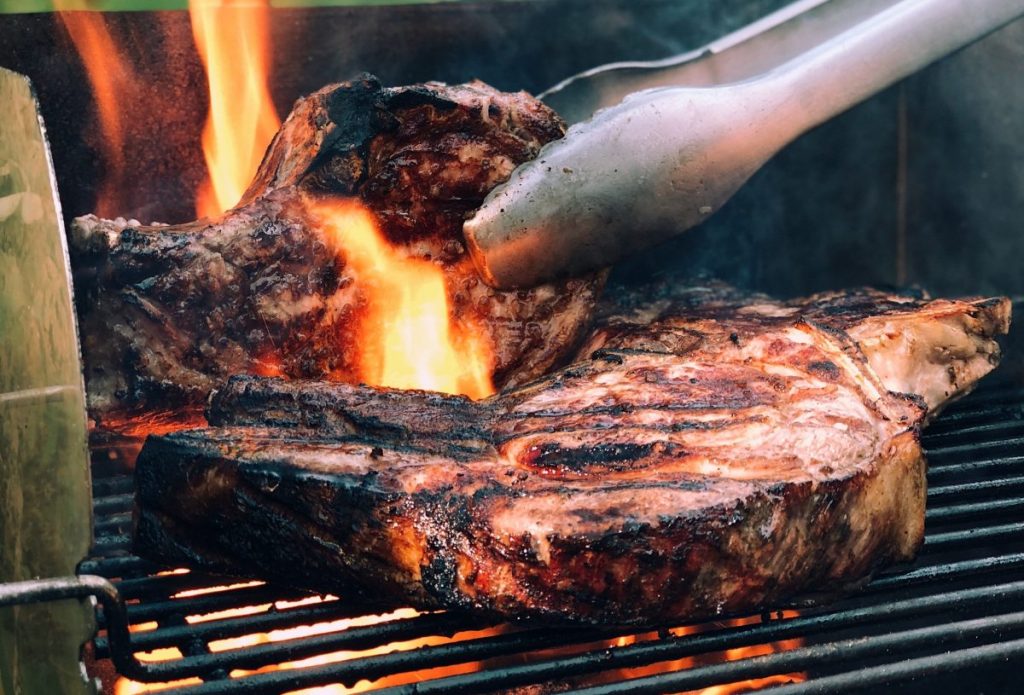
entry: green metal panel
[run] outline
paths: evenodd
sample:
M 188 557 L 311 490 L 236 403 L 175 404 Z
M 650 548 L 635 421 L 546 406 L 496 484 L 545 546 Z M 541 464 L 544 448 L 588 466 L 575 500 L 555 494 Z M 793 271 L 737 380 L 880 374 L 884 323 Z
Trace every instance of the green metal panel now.
M 55 183 L 42 123 L 28 79 L 0 68 L 0 582 L 71 575 L 91 543 L 91 499 L 84 392 L 65 241 Z M 58 603 L 0 609 L 0 695 L 42 695 L 90 692 L 79 667 L 80 646 L 93 632 L 91 607 L 77 600 Z

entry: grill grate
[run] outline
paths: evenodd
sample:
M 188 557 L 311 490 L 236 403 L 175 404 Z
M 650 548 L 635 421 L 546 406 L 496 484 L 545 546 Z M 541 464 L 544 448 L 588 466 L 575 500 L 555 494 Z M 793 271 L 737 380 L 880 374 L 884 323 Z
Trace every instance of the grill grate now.
M 633 631 L 498 624 L 480 616 L 402 611 L 369 621 L 366 607 L 248 581 L 190 573 L 158 573 L 162 569 L 129 553 L 131 478 L 121 474 L 95 479 L 96 534 L 94 555 L 80 565 L 80 572 L 110 577 L 125 597 L 130 623 L 147 628 L 131 635 L 137 652 L 176 647 L 175 657 L 150 665 L 154 680 L 194 679 L 164 693 L 277 693 L 327 684 L 359 685 L 386 693 L 473 693 L 539 686 L 530 692 L 653 693 L 694 690 L 772 676 L 776 693 L 818 693 L 859 690 L 940 676 L 946 690 L 960 673 L 1011 678 L 1009 663 L 1024 656 L 1024 490 L 1024 387 L 987 387 L 949 408 L 922 436 L 930 463 L 926 542 L 914 564 L 884 573 L 857 595 L 832 605 L 697 626 L 688 630 L 672 627 L 630 638 Z M 102 629 L 92 648 L 98 663 L 110 656 L 107 639 Z M 315 663 L 246 675 L 236 673 L 312 658 Z M 223 642 L 256 634 L 264 636 L 223 651 Z M 317 633 L 292 637 L 290 629 L 317 624 Z M 338 652 L 335 662 L 317 664 L 314 659 Z

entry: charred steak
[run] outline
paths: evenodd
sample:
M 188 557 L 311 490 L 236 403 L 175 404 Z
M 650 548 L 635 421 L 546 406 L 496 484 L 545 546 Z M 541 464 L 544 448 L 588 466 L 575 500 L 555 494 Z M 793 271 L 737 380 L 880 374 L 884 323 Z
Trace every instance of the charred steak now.
M 72 249 L 90 410 L 94 415 L 204 403 L 213 386 L 229 375 L 244 373 L 358 381 L 355 326 L 366 304 L 363 286 L 344 257 L 326 245 L 319 222 L 303 202 L 311 197 L 356 197 L 373 212 L 385 236 L 412 257 L 428 259 L 444 268 L 454 321 L 471 322 L 486 334 L 494 353 L 493 375 L 496 386 L 520 384 L 541 374 L 571 353 L 588 324 L 601 278 L 591 277 L 542 286 L 530 291 L 498 292 L 480 282 L 463 245 L 462 218 L 520 163 L 535 156 L 543 144 L 562 135 L 564 125 L 552 111 L 524 93 L 501 93 L 479 82 L 455 86 L 432 84 L 385 89 L 370 77 L 328 87 L 299 101 L 273 142 L 255 178 L 239 205 L 221 218 L 173 226 L 151 226 L 81 217 L 72 227 Z
M 509 617 L 546 616 L 596 623 L 665 623 L 759 610 L 801 597 L 838 595 L 867 580 L 878 568 L 913 557 L 923 538 L 926 466 L 917 434 L 928 409 L 969 388 L 999 359 L 995 338 L 1008 330 L 1008 300 L 935 301 L 863 291 L 781 303 L 714 287 L 606 314 L 580 362 L 480 403 L 441 394 L 246 377 L 233 380 L 214 397 L 208 416 L 214 428 L 150 437 L 137 462 L 136 548 L 141 554 L 166 562 L 232 573 L 251 573 L 297 585 L 419 606 L 487 610 Z M 908 384 L 922 384 L 922 394 L 894 393 Z M 894 349 L 892 339 L 913 348 Z

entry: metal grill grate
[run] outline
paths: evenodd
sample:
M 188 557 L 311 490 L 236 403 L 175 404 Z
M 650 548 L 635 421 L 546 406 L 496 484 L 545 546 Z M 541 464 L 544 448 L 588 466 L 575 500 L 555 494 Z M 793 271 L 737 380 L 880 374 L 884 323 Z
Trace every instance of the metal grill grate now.
M 1007 664 L 1024 656 L 1024 390 L 1018 386 L 988 387 L 948 409 L 923 435 L 930 462 L 926 542 L 915 564 L 884 573 L 858 595 L 832 605 L 680 629 L 668 628 L 634 637 L 627 631 L 498 625 L 484 618 L 446 613 L 412 615 L 411 611 L 368 621 L 363 608 L 332 597 L 313 603 L 307 593 L 252 583 L 191 573 L 157 574 L 161 569 L 129 553 L 131 479 L 123 475 L 95 479 L 96 539 L 94 554 L 79 570 L 112 578 L 127 601 L 130 623 L 148 628 L 131 635 L 136 652 L 176 647 L 174 658 L 149 665 L 154 680 L 199 679 L 162 693 L 276 693 L 334 683 L 376 688 L 385 693 L 477 693 L 536 686 L 531 692 L 654 693 L 695 690 L 752 679 L 772 679 L 773 693 L 831 693 L 941 677 L 940 692 L 953 687 L 957 676 L 1013 677 Z M 243 675 L 239 673 L 336 653 L 336 661 Z M 110 654 L 103 631 L 94 641 L 94 656 L 101 661 Z M 319 624 L 318 633 L 295 637 L 284 630 Z M 233 647 L 221 641 L 261 634 Z

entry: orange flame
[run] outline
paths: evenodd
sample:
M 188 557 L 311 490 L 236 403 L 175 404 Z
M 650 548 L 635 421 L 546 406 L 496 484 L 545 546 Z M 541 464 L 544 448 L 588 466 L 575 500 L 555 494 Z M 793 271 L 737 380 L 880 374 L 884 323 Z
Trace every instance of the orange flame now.
M 237 204 L 257 169 L 263 155 L 281 123 L 271 99 L 268 86 L 269 26 L 269 0 L 189 0 L 190 16 L 197 49 L 207 72 L 210 98 L 209 114 L 202 135 L 202 144 L 210 177 L 197 192 L 197 213 L 199 217 L 214 216 Z
M 495 392 L 490 376 L 492 354 L 483 329 L 451 321 L 444 271 L 432 262 L 408 256 L 388 243 L 380 233 L 371 213 L 354 200 L 307 202 L 313 218 L 319 220 L 326 243 L 332 251 L 343 256 L 367 299 L 367 307 L 357 333 L 360 337 L 359 378 L 367 384 L 404 389 L 423 389 L 468 396 L 477 400 Z
M 103 159 L 107 170 L 96 201 L 96 211 L 100 216 L 113 217 L 123 212 L 118 193 L 123 186 L 125 174 L 125 137 L 120 106 L 121 100 L 127 98 L 137 79 L 132 66 L 122 54 L 107 26 L 101 13 L 83 10 L 81 1 L 73 0 L 55 0 L 54 4 L 63 25 L 82 60 L 97 106 L 99 124 L 103 142 Z M 77 8 L 81 11 L 69 11 Z
M 797 638 L 774 642 L 728 649 L 722 652 L 683 658 L 636 667 L 619 669 L 607 672 L 600 678 L 600 682 L 614 682 L 689 669 L 701 665 L 740 660 L 803 647 L 803 639 Z M 756 691 L 774 685 L 801 682 L 807 679 L 806 673 L 786 673 L 712 686 L 690 692 L 696 695 L 732 695 Z M 672 628 L 668 632 L 677 638 L 704 632 L 715 624 L 703 624 Z M 659 633 L 653 632 L 619 638 L 608 646 L 621 646 L 660 638 Z M 761 622 L 760 615 L 724 621 L 724 627 L 737 627 Z M 780 618 L 793 618 L 799 615 L 796 610 L 779 611 Z
M 349 618 L 212 641 L 207 645 L 214 653 L 269 643 L 298 639 L 391 621 L 412 618 L 418 615 L 416 610 L 405 608 L 386 614 Z M 320 655 L 298 661 L 281 663 L 254 670 L 234 669 L 229 675 L 233 678 L 274 671 L 308 667 L 391 652 L 449 643 L 458 640 L 476 638 L 497 633 L 496 628 L 459 633 L 450 637 L 434 636 L 392 643 L 361 651 L 344 651 Z M 413 682 L 423 675 L 434 678 L 471 672 L 480 669 L 480 662 L 468 662 L 445 667 L 440 667 L 416 674 L 396 674 L 371 683 L 364 680 L 351 686 L 331 685 L 293 691 L 288 695 L 345 695 L 362 692 L 373 687 L 395 686 Z M 208 614 L 186 616 L 186 622 L 191 624 L 268 612 L 272 610 L 286 610 L 303 606 L 338 600 L 334 595 L 308 597 L 295 601 L 285 601 L 231 609 Z M 114 695 L 135 695 L 201 683 L 199 678 L 191 678 L 163 683 L 141 683 L 120 676 L 114 684 Z M 174 600 L 234 590 L 264 584 L 259 581 L 183 591 L 173 595 Z M 174 646 L 135 654 L 141 661 L 156 662 L 182 658 L 182 652 Z M 156 623 L 143 623 L 129 627 L 132 632 L 156 629 Z M 174 573 L 187 573 L 187 570 L 175 570 Z
M 349 618 L 212 641 L 208 647 L 215 653 L 262 644 L 298 639 L 396 620 L 410 619 L 418 615 L 416 610 L 405 608 L 385 614 Z M 730 649 L 717 653 L 685 658 L 638 667 L 610 670 L 586 679 L 589 684 L 613 682 L 691 668 L 697 665 L 737 660 L 801 647 L 802 639 L 791 639 L 777 642 Z M 241 678 L 252 674 L 303 668 L 398 651 L 402 651 L 501 634 L 505 628 L 500 626 L 458 633 L 450 637 L 434 636 L 387 644 L 361 651 L 343 651 L 320 655 L 297 661 L 266 666 L 256 670 L 235 669 L 228 675 L 232 678 Z M 349 686 L 335 684 L 292 691 L 287 695 L 343 695 L 477 671 L 491 663 L 474 661 L 419 671 L 391 675 L 372 682 L 364 680 Z M 283 610 L 330 601 L 338 601 L 337 597 L 328 595 L 232 609 L 209 614 L 187 616 L 186 621 L 191 624 L 276 610 Z M 790 673 L 714 686 L 697 691 L 692 691 L 691 695 L 732 695 L 754 691 L 773 685 L 807 680 L 805 673 Z M 624 646 L 663 638 L 659 632 L 648 632 L 537 652 L 549 657 Z M 134 695 L 200 683 L 199 679 L 193 678 L 167 683 L 142 684 L 122 677 L 115 682 L 114 695 Z M 259 585 L 261 581 L 181 591 L 171 598 L 185 598 Z M 179 649 L 171 647 L 135 654 L 142 661 L 162 661 L 183 658 Z M 700 633 L 716 626 L 708 624 L 673 628 L 667 632 L 677 637 Z M 753 617 L 726 621 L 726 625 L 732 627 L 759 622 L 761 617 Z M 130 627 L 132 632 L 155 629 L 156 623 L 143 623 Z M 798 615 L 795 611 L 784 611 L 781 616 L 789 618 Z M 499 658 L 493 662 L 500 667 L 504 662 Z M 510 663 L 519 663 L 520 656 L 515 656 Z

